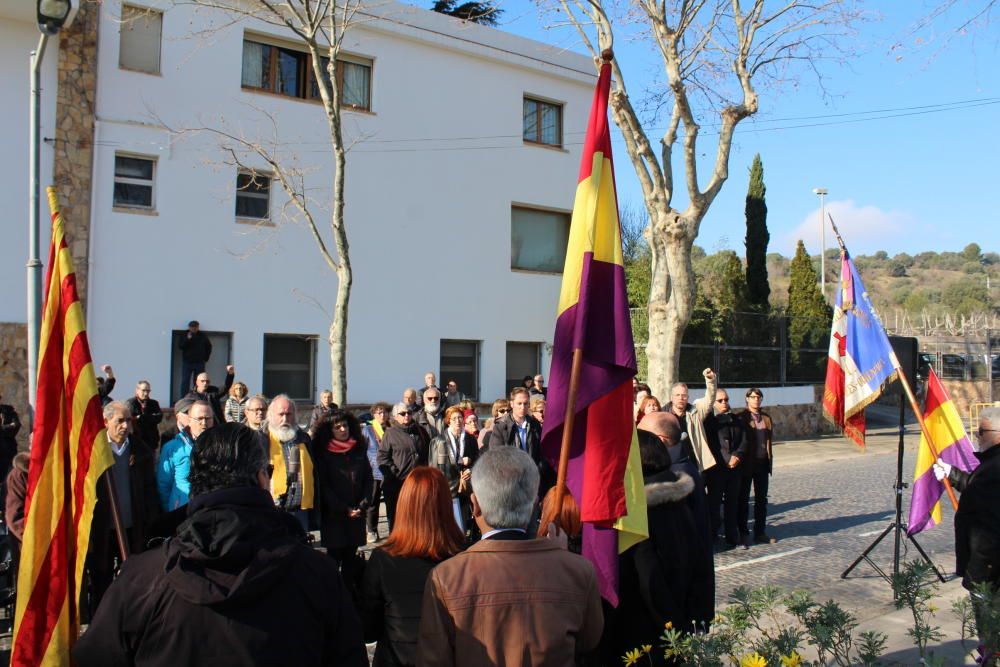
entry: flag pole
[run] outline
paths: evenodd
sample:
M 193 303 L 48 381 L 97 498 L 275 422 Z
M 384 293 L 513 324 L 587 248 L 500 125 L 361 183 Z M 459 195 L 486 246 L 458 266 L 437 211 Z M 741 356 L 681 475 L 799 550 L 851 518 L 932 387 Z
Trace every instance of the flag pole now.
M 922 411 L 919 407 L 914 393 L 908 379 L 901 369 L 897 368 L 897 374 L 918 423 L 921 431 L 935 460 L 941 458 L 924 420 Z M 958 509 L 958 501 L 953 488 L 946 475 L 943 481 L 950 500 L 954 509 Z M 830 222 L 842 252 L 846 252 L 846 248 L 831 214 L 827 214 Z
M 576 413 L 576 404 L 580 373 L 582 362 L 582 349 L 576 347 L 573 352 L 565 415 L 558 463 L 556 488 L 554 501 L 556 509 L 555 522 L 560 529 L 566 529 L 561 525 L 562 511 L 565 493 L 570 450 Z
M 129 555 L 123 524 L 121 518 L 116 490 L 112 478 L 114 473 L 113 470 L 108 470 L 109 474 L 103 475 L 106 489 L 108 496 L 112 522 L 113 527 L 122 562 L 126 561 Z

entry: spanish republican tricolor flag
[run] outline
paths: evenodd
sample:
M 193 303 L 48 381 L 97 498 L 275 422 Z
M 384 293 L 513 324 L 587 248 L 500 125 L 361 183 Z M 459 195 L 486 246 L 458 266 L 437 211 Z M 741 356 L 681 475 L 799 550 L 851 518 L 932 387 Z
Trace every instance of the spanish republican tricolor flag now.
M 25 505 L 25 518 L 11 662 L 11 666 L 70 665 L 70 649 L 78 635 L 80 593 L 99 476 L 112 464 L 85 327 L 85 316 L 78 297 L 75 273 L 54 188 L 47 189 L 52 216 L 52 238 L 48 266 L 48 283 L 40 335 L 35 421 Z
M 608 118 L 611 66 L 606 61 L 601 68 L 587 132 L 571 224 L 556 324 L 543 435 L 543 451 L 550 461 L 557 464 L 565 421 L 574 352 L 580 351 L 581 359 L 568 471 L 566 481 L 581 510 L 583 529 L 583 554 L 595 565 L 602 596 L 617 606 L 618 553 L 648 536 L 645 502 L 633 415 L 632 379 L 636 373 L 635 350 L 629 315 Z
M 932 370 L 928 379 L 924 411 L 924 422 L 941 459 L 954 467 L 971 473 L 979 463 L 956 408 L 945 388 Z M 941 522 L 941 497 L 945 486 L 934 477 L 932 466 L 936 459 L 923 434 L 919 443 L 911 498 L 907 533 L 911 535 L 930 529 Z

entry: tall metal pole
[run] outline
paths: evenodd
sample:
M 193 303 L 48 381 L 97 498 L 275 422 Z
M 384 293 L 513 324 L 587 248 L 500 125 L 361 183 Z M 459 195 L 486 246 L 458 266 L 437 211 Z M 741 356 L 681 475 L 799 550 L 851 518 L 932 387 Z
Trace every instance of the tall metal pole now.
M 828 193 L 828 190 L 824 188 L 816 188 L 812 191 L 820 197 L 821 205 L 821 282 L 821 291 L 824 301 L 826 301 L 825 282 L 825 252 L 826 248 L 825 233 L 825 197 Z
M 43 32 L 40 37 L 37 49 L 30 54 L 30 101 L 29 208 L 29 243 L 27 267 L 27 349 L 28 401 L 33 413 L 35 407 L 38 355 L 42 301 L 42 282 L 40 254 L 40 218 L 39 199 L 40 175 L 40 69 L 49 35 Z

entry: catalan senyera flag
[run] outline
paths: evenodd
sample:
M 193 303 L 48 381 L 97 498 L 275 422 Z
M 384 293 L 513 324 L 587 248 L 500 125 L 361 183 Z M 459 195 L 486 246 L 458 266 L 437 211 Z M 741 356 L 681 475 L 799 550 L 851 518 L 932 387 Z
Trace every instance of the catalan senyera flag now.
M 603 597 L 617 606 L 618 553 L 648 536 L 645 501 L 633 414 L 632 378 L 636 375 L 635 350 L 629 315 L 608 119 L 611 67 L 607 62 L 601 68 L 584 145 L 580 175 L 574 205 L 555 330 L 542 444 L 546 457 L 556 465 L 567 414 L 567 402 L 574 350 L 582 353 L 567 480 L 567 485 L 580 506 L 583 529 L 583 554 L 594 564 Z
M 79 634 L 79 607 L 81 587 L 99 476 L 112 464 L 86 331 L 84 312 L 78 296 L 75 273 L 54 188 L 47 189 L 52 216 L 52 237 L 48 267 L 48 282 L 40 335 L 36 405 L 25 507 L 25 517 L 11 662 L 11 666 L 70 665 L 70 648 Z
M 972 472 L 978 465 L 973 446 L 966 433 L 960 416 L 946 389 L 932 369 L 928 377 L 924 409 L 924 422 L 941 459 L 964 472 Z M 922 433 L 918 448 L 910 506 L 907 532 L 911 535 L 930 529 L 941 522 L 941 496 L 944 491 L 944 484 L 936 479 L 931 468 L 936 458 Z
M 900 366 L 855 266 L 845 248 L 841 251 L 841 276 L 834 309 L 823 403 L 824 415 L 861 447 L 865 446 L 864 408 L 876 400 L 891 382 L 896 379 Z

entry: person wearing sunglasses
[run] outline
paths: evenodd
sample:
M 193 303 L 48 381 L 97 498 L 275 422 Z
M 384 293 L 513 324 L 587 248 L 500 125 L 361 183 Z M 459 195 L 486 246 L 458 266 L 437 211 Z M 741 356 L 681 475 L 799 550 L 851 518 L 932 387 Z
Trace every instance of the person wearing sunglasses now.
M 741 461 L 746 458 L 747 441 L 745 425 L 732 414 L 728 393 L 723 389 L 717 389 L 713 414 L 706 417 L 704 424 L 709 446 L 718 464 L 705 471 L 705 482 L 707 487 L 709 515 L 713 539 L 717 538 L 720 528 L 724 528 L 724 550 L 730 550 L 741 544 L 738 526 L 738 509 L 741 489 L 742 473 L 739 469 Z M 743 547 L 749 546 L 744 542 Z
M 996 655 L 1000 648 L 1000 633 L 995 620 L 1000 613 L 1000 503 L 1000 407 L 989 407 L 980 412 L 975 456 L 980 463 L 969 473 L 959 466 L 966 467 L 957 455 L 960 445 L 949 447 L 943 452 L 953 463 L 948 463 L 939 457 L 933 465 L 934 476 L 940 481 L 948 478 L 955 491 L 961 494 L 959 505 L 954 517 L 956 572 L 962 579 L 962 585 L 970 591 L 984 658 L 983 665 L 997 665 Z M 993 594 L 984 597 L 980 589 L 984 584 Z
M 390 533 L 394 524 L 399 493 L 406 478 L 415 467 L 428 464 L 428 434 L 414 421 L 414 416 L 408 404 L 400 402 L 393 406 L 392 413 L 394 424 L 386 429 L 379 444 L 376 460 L 383 477 L 383 492 L 385 499 L 387 517 Z
M 429 387 L 424 390 L 422 408 L 414 417 L 415 421 L 424 429 L 430 439 L 440 436 L 446 428 L 444 417 L 444 403 L 441 391 L 436 387 Z

